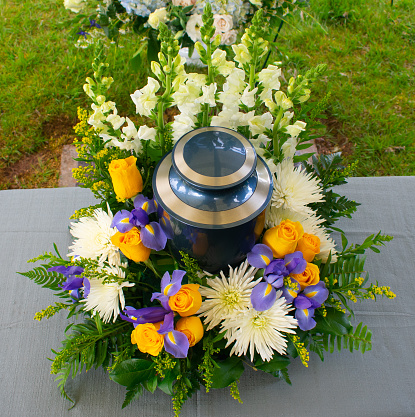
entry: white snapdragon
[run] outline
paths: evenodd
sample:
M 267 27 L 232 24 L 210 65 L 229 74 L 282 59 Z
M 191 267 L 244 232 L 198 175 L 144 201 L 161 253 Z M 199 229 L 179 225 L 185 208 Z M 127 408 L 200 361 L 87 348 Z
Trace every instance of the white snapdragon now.
M 137 133 L 137 135 L 140 140 L 144 140 L 146 141 L 150 140 L 155 141 L 156 139 L 157 132 L 155 128 L 149 128 L 149 127 L 145 125 L 141 125 Z
M 194 115 L 188 114 L 182 114 L 184 113 L 174 116 L 174 122 L 172 123 L 173 139 L 174 143 L 179 139 L 185 134 L 194 129 L 197 120 Z
M 286 126 L 285 128 L 287 133 L 293 137 L 297 138 L 299 134 L 303 131 L 305 131 L 306 123 L 301 121 L 297 121 L 292 125 Z
M 236 92 L 232 92 L 231 90 L 226 90 L 228 91 L 221 92 L 217 95 L 219 96 L 218 101 L 223 104 L 223 108 L 229 110 L 233 110 L 231 111 L 238 112 L 239 110 L 240 98 L 240 94 Z
M 257 87 L 250 91 L 249 88 L 251 87 L 247 86 L 244 91 L 240 99 L 242 103 L 248 107 L 253 107 L 255 104 L 256 99 L 255 95 L 258 90 L 258 88 Z
M 284 157 L 288 158 L 292 158 L 296 152 L 297 140 L 295 137 L 291 137 L 287 139 L 281 147 L 281 149 L 284 155 Z
M 213 116 L 211 122 L 211 126 L 216 126 L 225 127 L 231 129 L 236 130 L 238 126 L 241 126 L 241 119 L 244 113 L 239 112 L 233 108 L 225 108 L 220 112 L 219 112 L 217 116 Z
M 226 79 L 226 81 L 224 85 L 223 86 L 223 92 L 241 93 L 243 92 L 246 86 L 245 79 L 245 71 L 242 71 L 244 70 L 238 68 L 234 68 Z
M 289 111 L 285 112 L 281 120 L 280 120 L 278 128 L 280 129 L 289 125 L 292 118 L 293 118 L 294 114 L 294 112 L 290 112 Z
M 112 126 L 114 130 L 117 130 L 121 128 L 121 127 L 125 122 L 125 117 L 121 117 L 117 114 L 117 110 L 115 109 L 113 113 L 107 116 L 106 121 L 110 123 L 111 123 Z
M 193 14 L 189 19 L 187 22 L 186 27 L 186 32 L 193 42 L 201 41 L 202 40 L 201 36 L 200 29 L 203 25 L 202 16 L 198 14 Z
M 235 54 L 235 58 L 234 59 L 242 66 L 247 63 L 251 61 L 252 58 L 246 46 L 242 44 L 238 44 L 240 45 L 232 45 L 232 48 Z
M 126 139 L 129 140 L 137 137 L 137 130 L 133 122 L 127 117 L 126 118 L 127 126 L 124 126 L 122 129 L 123 134 L 124 134 Z
M 148 77 L 148 84 L 140 90 L 136 90 L 133 94 L 130 95 L 133 101 L 136 106 L 136 112 L 143 116 L 150 116 L 152 111 L 156 105 L 158 101 L 158 99 L 155 93 L 159 90 L 160 86 L 159 82 L 152 77 Z
M 166 23 L 168 19 L 168 16 L 167 9 L 164 7 L 157 9 L 152 13 L 149 15 L 148 19 L 148 23 L 153 29 L 157 29 L 158 28 L 160 23 Z
M 287 110 L 293 107 L 293 104 L 291 100 L 287 97 L 285 93 L 281 91 L 277 91 L 274 95 L 275 100 L 278 106 L 284 108 L 282 109 Z
M 84 0 L 64 0 L 64 6 L 65 8 L 70 10 L 75 13 L 77 13 L 81 11 L 84 7 L 85 3 L 84 4 Z
M 258 134 L 262 134 L 265 130 L 266 129 L 272 129 L 272 124 L 273 118 L 271 114 L 272 113 L 267 112 L 266 113 L 252 117 L 248 122 L 249 126 L 249 128 L 253 136 L 257 135 Z
M 279 80 L 282 74 L 281 70 L 278 66 L 272 65 L 268 65 L 268 67 L 261 70 L 259 74 L 258 73 L 258 78 L 259 82 L 263 85 L 265 89 L 278 90 L 279 90 L 281 84 Z
M 181 113 L 196 114 L 200 111 L 200 103 L 196 102 L 199 97 L 201 92 L 201 88 L 194 83 L 190 82 L 189 84 L 183 84 L 179 85 L 178 90 L 173 93 L 172 96 L 175 105 L 177 105 Z
M 202 88 L 202 96 L 201 96 L 195 101 L 198 103 L 203 104 L 201 103 L 207 104 L 211 107 L 212 107 L 216 106 L 216 102 L 215 95 L 217 88 L 217 83 L 213 83 L 209 85 L 203 85 Z
M 212 65 L 216 67 L 221 75 L 226 76 L 227 76 L 232 72 L 235 67 L 235 63 L 232 61 L 227 61 L 226 58 L 226 52 L 220 49 L 217 49 L 212 55 Z
M 205 74 L 194 73 L 190 73 L 188 74 L 187 75 L 187 83 L 186 83 L 188 86 L 192 84 L 200 89 L 202 87 L 206 85 L 207 77 L 207 75 Z

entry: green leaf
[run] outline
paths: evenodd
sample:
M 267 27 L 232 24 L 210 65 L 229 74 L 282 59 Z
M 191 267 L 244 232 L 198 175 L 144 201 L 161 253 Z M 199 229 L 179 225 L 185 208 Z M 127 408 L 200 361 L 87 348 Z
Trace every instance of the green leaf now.
M 157 31 L 153 29 L 149 31 L 149 37 L 147 45 L 147 55 L 148 63 L 151 63 L 151 61 L 158 61 L 158 53 L 160 50 L 160 45 L 158 40 L 157 39 Z
M 219 366 L 218 368 L 214 367 L 212 378 L 212 388 L 223 388 L 228 386 L 232 383 L 238 380 L 242 374 L 244 370 L 244 366 L 241 359 L 236 356 L 232 356 L 222 361 L 216 361 Z
M 177 379 L 178 374 L 179 376 L 180 370 L 180 366 L 179 362 L 177 362 L 175 367 L 171 370 L 165 372 L 165 377 L 162 381 L 158 382 L 158 388 L 162 390 L 165 393 L 169 395 L 173 395 L 173 384 Z
M 122 405 L 122 408 L 125 408 L 128 404 L 129 406 L 130 402 L 134 400 L 139 398 L 142 393 L 142 386 L 143 385 L 139 384 L 135 386 L 134 386 L 132 390 L 129 390 L 126 394 L 125 400 L 124 401 Z
M 141 383 L 145 381 L 150 377 L 153 370 L 154 362 L 141 359 L 130 359 L 120 363 L 120 364 L 116 366 L 114 370 L 109 373 L 110 379 L 119 384 L 125 386 L 130 389 L 136 385 Z
M 317 323 L 315 327 L 312 331 L 314 333 L 326 333 L 336 335 L 343 335 L 348 334 L 352 330 L 352 326 L 346 314 L 337 310 L 333 308 L 327 307 L 327 313 L 325 317 L 321 317 L 317 319 Z
M 256 368 L 268 373 L 272 374 L 277 377 L 279 377 L 279 375 L 277 371 L 279 371 L 286 368 L 290 363 L 290 359 L 287 357 L 282 356 L 276 353 L 275 353 L 272 359 L 268 362 L 263 362 L 259 359 L 255 364 Z
M 143 383 L 144 388 L 148 391 L 152 393 L 156 390 L 157 386 L 157 377 L 155 373 L 155 370 L 153 370 L 152 374 L 150 374 L 148 379 L 145 381 Z

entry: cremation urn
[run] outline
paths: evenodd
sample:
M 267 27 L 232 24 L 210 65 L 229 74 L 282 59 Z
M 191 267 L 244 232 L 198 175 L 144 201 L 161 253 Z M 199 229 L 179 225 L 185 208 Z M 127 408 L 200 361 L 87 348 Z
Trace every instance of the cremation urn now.
M 235 266 L 243 260 L 254 245 L 264 226 L 264 211 L 271 198 L 272 190 L 272 175 L 263 160 L 257 156 L 252 144 L 242 135 L 235 131 L 220 127 L 207 127 L 194 130 L 184 135 L 176 144 L 172 152 L 166 155 L 156 167 L 153 178 L 154 197 L 164 211 L 164 218 L 170 222 L 173 237 L 169 242 L 176 257 L 180 258 L 179 252 L 183 251 L 197 260 L 201 268 L 209 272 L 215 272 L 227 269 L 228 265 Z

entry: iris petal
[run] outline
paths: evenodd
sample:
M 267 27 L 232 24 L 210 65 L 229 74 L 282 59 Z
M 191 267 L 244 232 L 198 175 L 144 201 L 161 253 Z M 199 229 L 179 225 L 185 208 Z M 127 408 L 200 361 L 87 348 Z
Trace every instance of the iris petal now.
M 320 281 L 315 285 L 308 286 L 303 290 L 303 294 L 311 301 L 312 305 L 313 308 L 317 308 L 321 306 L 324 301 L 328 298 L 329 292 L 327 288 L 325 286 L 324 282 Z
M 267 310 L 272 307 L 276 299 L 276 291 L 273 286 L 266 282 L 261 282 L 254 287 L 251 293 L 251 303 L 255 310 L 259 311 L 263 311 Z
M 121 233 L 125 233 L 131 230 L 134 226 L 134 225 L 130 223 L 129 219 L 131 213 L 127 210 L 121 210 L 116 213 L 111 224 L 111 227 L 116 227 L 119 232 Z
M 272 250 L 267 246 L 263 244 L 257 244 L 252 248 L 251 252 L 248 253 L 247 257 L 249 264 L 257 268 L 265 268 L 269 265 L 273 258 Z
M 140 235 L 143 245 L 151 249 L 158 251 L 164 249 L 167 242 L 167 238 L 160 225 L 156 222 L 151 222 L 140 230 Z

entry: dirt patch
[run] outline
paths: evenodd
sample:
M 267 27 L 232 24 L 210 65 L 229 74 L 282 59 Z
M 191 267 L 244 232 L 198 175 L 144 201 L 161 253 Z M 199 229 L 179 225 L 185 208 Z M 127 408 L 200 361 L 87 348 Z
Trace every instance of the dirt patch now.
M 326 119 L 319 119 L 320 122 L 326 126 L 326 133 L 321 137 L 315 138 L 315 143 L 317 150 L 318 154 L 328 154 L 336 152 L 342 152 L 342 155 L 346 157 L 353 154 L 354 149 L 354 145 L 350 142 L 348 138 L 344 133 L 343 124 L 333 117 L 329 117 Z
M 25 155 L 18 161 L 0 170 L 0 189 L 42 188 L 58 187 L 58 183 L 60 166 L 60 156 L 64 145 L 72 143 L 75 137 L 73 127 L 76 123 L 76 119 L 72 118 L 62 113 L 61 115 L 51 116 L 41 124 L 41 130 L 46 142 L 34 153 Z

